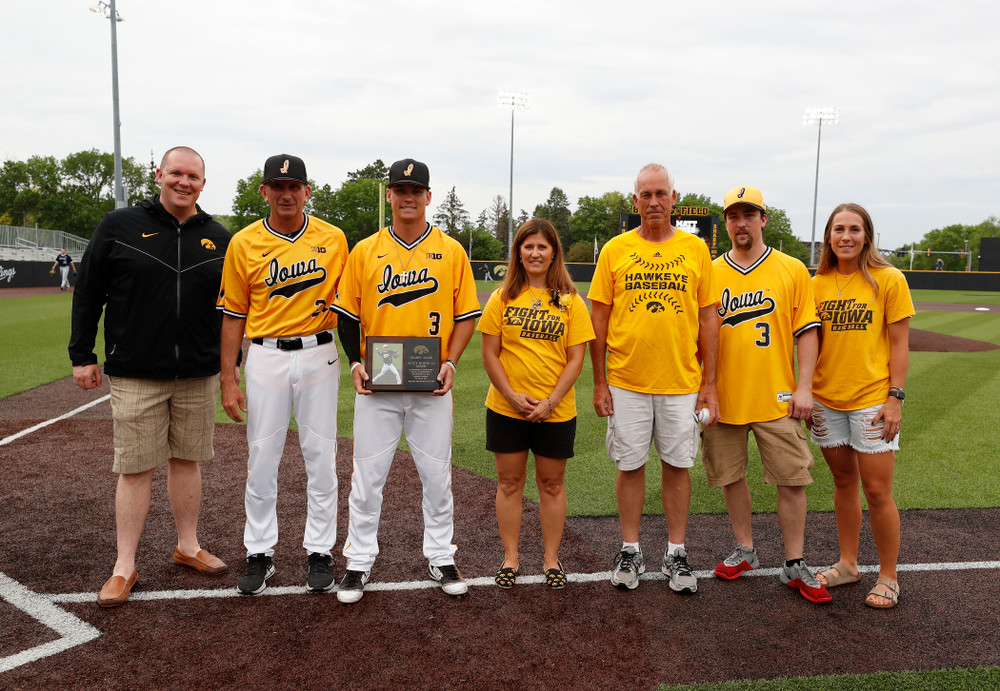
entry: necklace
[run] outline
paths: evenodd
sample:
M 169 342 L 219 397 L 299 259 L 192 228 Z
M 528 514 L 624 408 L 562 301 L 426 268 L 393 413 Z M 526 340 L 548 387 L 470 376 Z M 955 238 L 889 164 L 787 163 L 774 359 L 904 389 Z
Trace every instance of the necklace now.
M 542 298 L 537 295 L 536 294 L 530 285 L 527 285 L 528 291 L 532 298 L 531 309 L 538 309 L 542 307 L 543 303 Z M 543 288 L 543 296 L 545 290 L 547 290 Z
M 839 281 L 837 277 L 838 273 L 835 271 L 834 275 L 835 281 L 837 288 L 837 297 L 840 298 L 843 291 L 847 289 L 847 288 L 853 280 L 853 279 L 857 274 L 857 272 L 852 273 L 851 277 L 843 287 L 840 286 Z
M 400 273 L 405 273 L 415 254 L 415 248 L 410 250 L 410 254 L 404 265 L 399 248 L 401 243 L 400 239 L 392 232 L 390 234 L 393 240 L 398 260 L 401 267 L 402 267 Z

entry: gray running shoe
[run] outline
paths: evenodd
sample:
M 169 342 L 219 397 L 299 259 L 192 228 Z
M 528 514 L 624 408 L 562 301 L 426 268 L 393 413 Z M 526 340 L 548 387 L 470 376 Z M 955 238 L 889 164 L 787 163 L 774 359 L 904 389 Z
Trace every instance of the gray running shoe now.
M 631 590 L 636 588 L 639 583 L 639 576 L 645 572 L 643 554 L 630 545 L 619 552 L 614 561 L 614 567 L 610 580 L 612 585 L 618 588 Z
M 468 586 L 458 570 L 457 566 L 451 564 L 438 566 L 433 565 L 429 566 L 429 574 L 430 578 L 440 583 L 442 590 L 447 594 L 453 596 L 460 596 L 465 595 L 468 591 Z
M 799 591 L 804 598 L 812 602 L 821 604 L 829 602 L 833 599 L 826 588 L 822 587 L 804 561 L 800 560 L 792 566 L 784 566 L 779 574 L 780 581 L 784 584 Z
M 364 585 L 369 581 L 370 571 L 347 570 L 343 578 L 338 587 L 337 594 L 338 601 L 344 604 L 352 604 L 358 602 L 363 597 Z
M 687 552 L 679 547 L 673 554 L 664 554 L 661 570 L 669 579 L 669 586 L 674 592 L 694 594 L 697 590 L 697 580 L 687 560 Z
M 759 567 L 759 562 L 755 550 L 739 544 L 737 544 L 732 553 L 716 566 L 714 570 L 714 575 L 720 578 L 728 580 L 733 580 L 739 577 L 743 571 L 752 570 Z

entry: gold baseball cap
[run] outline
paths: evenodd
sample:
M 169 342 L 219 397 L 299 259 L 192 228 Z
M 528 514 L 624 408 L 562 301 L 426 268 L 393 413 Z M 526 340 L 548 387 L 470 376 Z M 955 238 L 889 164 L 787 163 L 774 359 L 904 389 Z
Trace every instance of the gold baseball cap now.
M 766 209 L 761 192 L 758 188 L 747 186 L 738 186 L 727 192 L 724 198 L 723 214 L 731 207 L 738 204 L 746 204 L 754 207 L 766 214 Z

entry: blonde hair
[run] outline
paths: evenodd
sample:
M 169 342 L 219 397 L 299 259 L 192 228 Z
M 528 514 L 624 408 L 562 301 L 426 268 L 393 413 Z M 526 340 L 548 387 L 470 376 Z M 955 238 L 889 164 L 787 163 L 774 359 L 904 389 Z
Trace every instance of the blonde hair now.
M 859 256 L 859 269 L 864 279 L 872 289 L 875 296 L 878 296 L 878 285 L 871 273 L 870 268 L 887 268 L 892 266 L 874 246 L 874 231 L 872 219 L 864 207 L 855 203 L 843 203 L 834 208 L 827 221 L 823 237 L 823 245 L 817 269 L 818 274 L 828 273 L 836 269 L 838 265 L 838 259 L 831 246 L 830 239 L 834 223 L 834 219 L 840 212 L 847 211 L 857 214 L 862 220 L 862 224 L 864 228 L 865 242 Z

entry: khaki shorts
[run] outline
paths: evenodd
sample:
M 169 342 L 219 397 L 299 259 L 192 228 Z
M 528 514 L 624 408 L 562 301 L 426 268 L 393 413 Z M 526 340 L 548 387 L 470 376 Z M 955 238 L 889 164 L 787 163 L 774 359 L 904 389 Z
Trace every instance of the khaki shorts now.
M 706 473 L 708 485 L 719 487 L 728 485 L 746 477 L 748 466 L 748 433 L 752 430 L 760 452 L 765 483 L 780 486 L 801 486 L 813 483 L 809 470 L 814 464 L 814 458 L 808 446 L 801 422 L 785 416 L 773 421 L 736 425 L 719 423 L 705 427 L 702 433 L 703 447 L 702 458 Z
M 655 445 L 659 457 L 662 462 L 677 468 L 692 468 L 698 449 L 698 426 L 694 419 L 693 414 L 698 394 L 647 394 L 609 386 L 615 413 L 607 418 L 606 448 L 609 456 L 621 471 L 631 471 L 642 467 L 648 462 L 651 444 Z
M 130 378 L 117 376 L 111 378 L 111 398 L 114 434 L 114 455 L 113 472 L 120 474 L 132 474 L 144 472 L 157 467 L 171 458 L 200 462 L 211 460 L 214 454 L 212 445 L 217 391 L 219 375 L 209 377 L 172 380 Z

